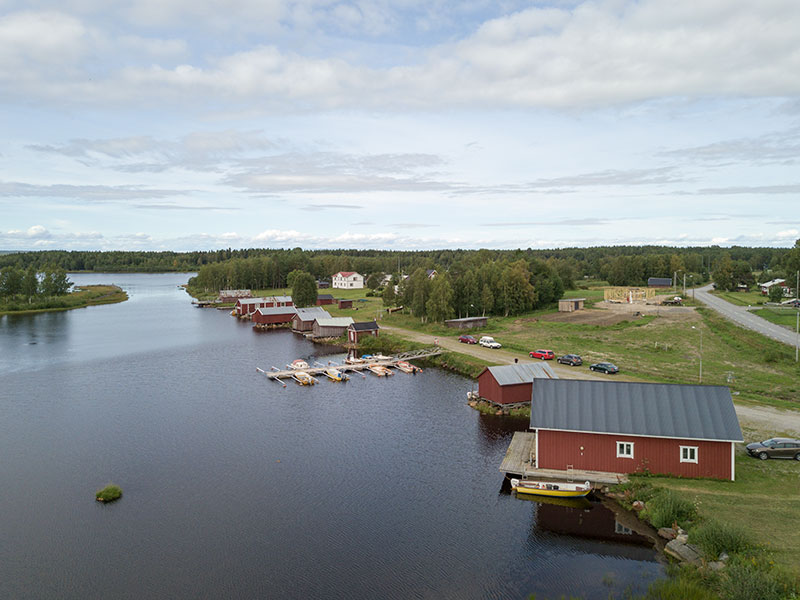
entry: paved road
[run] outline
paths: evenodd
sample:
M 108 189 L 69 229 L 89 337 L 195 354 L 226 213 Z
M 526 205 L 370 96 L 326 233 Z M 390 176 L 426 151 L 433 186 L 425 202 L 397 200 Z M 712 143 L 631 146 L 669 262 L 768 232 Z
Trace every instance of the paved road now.
M 709 285 L 695 290 L 695 298 L 720 313 L 725 317 L 741 326 L 795 347 L 799 337 L 791 330 L 772 323 L 753 314 L 746 307 L 735 305 L 709 293 L 713 286 Z

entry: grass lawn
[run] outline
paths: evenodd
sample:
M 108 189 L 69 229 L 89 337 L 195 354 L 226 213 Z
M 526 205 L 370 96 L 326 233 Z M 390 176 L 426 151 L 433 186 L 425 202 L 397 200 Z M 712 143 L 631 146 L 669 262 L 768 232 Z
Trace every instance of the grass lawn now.
M 740 292 L 720 291 L 711 291 L 712 294 L 733 304 L 741 306 L 754 306 L 762 304 L 768 300 L 766 296 L 763 296 L 759 291 Z
M 790 570 L 795 576 L 800 576 L 800 555 L 796 550 L 797 530 L 796 525 L 800 519 L 800 462 L 791 460 L 772 460 L 762 461 L 749 457 L 741 445 L 736 451 L 736 482 L 657 477 L 650 480 L 654 486 L 671 488 L 690 499 L 697 505 L 700 515 L 746 530 L 755 542 L 767 548 L 771 559 Z M 745 433 L 745 439 L 749 441 L 764 439 L 758 435 Z
M 775 324 L 795 329 L 798 309 L 792 308 L 765 307 L 753 312 L 756 315 Z

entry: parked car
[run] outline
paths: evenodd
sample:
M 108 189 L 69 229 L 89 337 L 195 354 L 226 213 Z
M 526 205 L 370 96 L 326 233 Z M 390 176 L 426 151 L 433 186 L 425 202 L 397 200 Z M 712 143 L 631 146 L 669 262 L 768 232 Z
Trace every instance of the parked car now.
M 605 362 L 593 364 L 589 367 L 591 371 L 597 371 L 609 374 L 619 373 L 619 368 L 615 365 L 611 363 Z
M 766 460 L 769 458 L 785 458 L 794 459 L 800 461 L 800 440 L 788 438 L 772 438 L 761 442 L 755 442 L 747 445 L 746 449 L 749 454 L 762 460 Z
M 479 341 L 479 345 L 483 346 L 488 348 L 497 349 L 501 348 L 501 344 L 499 342 L 495 341 L 493 337 L 489 336 L 482 336 Z
M 555 353 L 551 350 L 539 349 L 530 352 L 529 354 L 531 358 L 537 358 L 543 360 L 551 360 L 555 358 Z
M 459 342 L 469 344 L 477 344 L 478 340 L 472 336 L 470 335 L 461 335 L 458 339 Z
M 566 364 L 572 366 L 578 366 L 582 365 L 582 359 L 580 356 L 573 354 L 568 354 L 558 358 L 557 362 L 561 364 Z

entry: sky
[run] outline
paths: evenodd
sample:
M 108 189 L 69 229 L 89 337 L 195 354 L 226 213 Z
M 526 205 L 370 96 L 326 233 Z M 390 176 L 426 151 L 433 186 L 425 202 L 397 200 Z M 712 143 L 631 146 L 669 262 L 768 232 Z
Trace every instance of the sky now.
M 547 2 L 507 0 L 0 0 L 0 250 L 189 250 L 260 247 L 415 249 L 458 248 L 549 248 L 604 245 L 791 246 L 800 236 L 800 8 L 798 0 L 551 0 Z

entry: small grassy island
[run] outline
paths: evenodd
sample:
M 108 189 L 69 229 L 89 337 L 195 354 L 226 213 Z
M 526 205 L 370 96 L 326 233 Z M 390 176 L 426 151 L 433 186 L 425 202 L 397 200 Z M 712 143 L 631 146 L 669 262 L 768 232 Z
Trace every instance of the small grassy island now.
M 76 289 L 68 294 L 45 297 L 23 298 L 18 297 L 6 298 L 0 298 L 0 315 L 7 314 L 18 314 L 66 310 L 96 305 L 124 302 L 128 299 L 127 293 L 116 285 L 87 285 Z
M 111 502 L 119 499 L 122 495 L 122 491 L 120 487 L 114 484 L 110 484 L 102 489 L 96 492 L 96 500 L 100 502 Z

